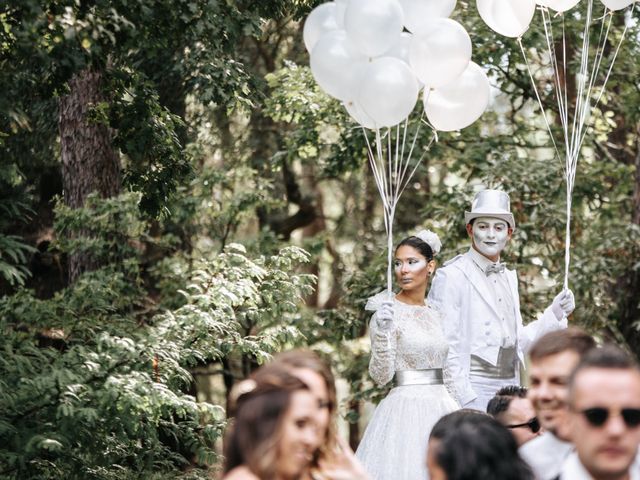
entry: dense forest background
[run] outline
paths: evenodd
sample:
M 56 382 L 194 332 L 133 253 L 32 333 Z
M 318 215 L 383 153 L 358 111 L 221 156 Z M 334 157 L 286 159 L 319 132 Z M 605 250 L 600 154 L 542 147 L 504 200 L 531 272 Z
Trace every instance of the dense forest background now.
M 7 0 L 0 11 L 0 477 L 14 479 L 204 478 L 215 474 L 224 424 L 226 391 L 277 350 L 307 345 L 323 353 L 349 388 L 340 411 L 349 422 L 349 441 L 357 445 L 363 401 L 380 398 L 367 377 L 368 347 L 364 302 L 385 286 L 385 233 L 380 200 L 368 165 L 363 134 L 338 102 L 324 95 L 311 76 L 302 39 L 302 20 L 319 1 L 271 0 Z M 565 194 L 561 163 L 554 155 L 517 42 L 494 34 L 478 17 L 474 2 L 459 1 L 453 16 L 471 33 L 474 61 L 487 70 L 495 91 L 490 109 L 471 128 L 443 135 L 429 148 L 412 184 L 401 200 L 395 226 L 397 239 L 424 226 L 438 232 L 444 242 L 440 262 L 468 248 L 462 213 L 481 186 L 508 190 L 518 226 L 505 257 L 519 271 L 523 318 L 534 318 L 560 288 L 564 265 Z M 570 321 L 640 353 L 640 12 L 637 8 L 602 101 L 593 115 L 578 168 L 574 195 L 570 284 L 578 304 Z M 535 79 L 550 113 L 555 105 L 544 56 L 542 26 L 537 20 L 522 41 L 534 59 Z M 567 59 L 576 58 L 581 17 L 567 14 Z M 625 15 L 616 15 L 611 38 L 619 38 Z M 431 137 L 425 133 L 417 148 L 425 150 Z

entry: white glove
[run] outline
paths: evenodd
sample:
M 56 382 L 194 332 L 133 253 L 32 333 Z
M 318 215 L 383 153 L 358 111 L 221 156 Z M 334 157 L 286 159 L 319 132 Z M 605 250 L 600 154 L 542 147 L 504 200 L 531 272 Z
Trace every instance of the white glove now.
M 554 299 L 551 306 L 552 311 L 556 317 L 559 321 L 568 316 L 572 313 L 575 308 L 575 303 L 574 296 L 573 292 L 569 289 L 567 289 L 558 294 Z
M 389 300 L 383 302 L 381 306 L 377 311 L 376 320 L 378 329 L 385 332 L 391 330 L 393 326 L 393 319 L 394 315 L 393 308 L 393 302 Z

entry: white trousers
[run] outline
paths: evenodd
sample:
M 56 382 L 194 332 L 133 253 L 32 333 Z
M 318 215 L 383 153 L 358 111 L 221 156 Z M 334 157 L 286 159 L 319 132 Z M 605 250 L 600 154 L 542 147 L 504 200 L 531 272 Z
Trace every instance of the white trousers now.
M 470 380 L 473 389 L 478 396 L 472 401 L 463 406 L 465 408 L 470 408 L 480 410 L 486 413 L 487 404 L 500 388 L 511 385 L 519 385 L 518 379 L 515 377 L 506 379 L 498 378 L 490 378 L 471 375 Z

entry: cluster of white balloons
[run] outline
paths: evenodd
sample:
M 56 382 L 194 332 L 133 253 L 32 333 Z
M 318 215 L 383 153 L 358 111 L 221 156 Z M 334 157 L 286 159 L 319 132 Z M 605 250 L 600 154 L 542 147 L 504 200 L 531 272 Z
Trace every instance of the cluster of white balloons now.
M 578 4 L 581 0 L 477 0 L 477 7 L 480 15 L 487 25 L 499 34 L 509 37 L 518 37 L 526 32 L 534 16 L 537 5 L 543 6 L 560 13 L 567 11 Z M 636 0 L 599 0 L 610 10 L 620 10 L 632 4 Z
M 315 79 L 328 94 L 342 101 L 352 118 L 365 128 L 376 129 L 393 126 L 405 120 L 412 111 L 422 90 L 425 111 L 429 121 L 437 130 L 452 131 L 466 127 L 479 118 L 488 105 L 490 92 L 489 82 L 483 70 L 471 60 L 472 41 L 463 26 L 449 18 L 456 4 L 456 0 L 335 0 L 318 6 L 309 14 L 304 26 L 304 43 L 310 54 L 310 66 Z

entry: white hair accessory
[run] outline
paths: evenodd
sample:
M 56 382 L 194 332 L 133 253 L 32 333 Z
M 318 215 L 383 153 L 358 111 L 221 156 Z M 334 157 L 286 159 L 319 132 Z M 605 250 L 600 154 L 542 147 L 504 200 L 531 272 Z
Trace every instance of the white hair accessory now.
M 434 256 L 438 254 L 442 246 L 441 242 L 438 235 L 434 232 L 427 230 L 423 229 L 414 235 L 419 238 L 430 246 L 433 252 Z

